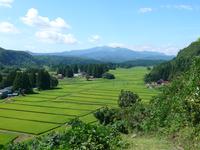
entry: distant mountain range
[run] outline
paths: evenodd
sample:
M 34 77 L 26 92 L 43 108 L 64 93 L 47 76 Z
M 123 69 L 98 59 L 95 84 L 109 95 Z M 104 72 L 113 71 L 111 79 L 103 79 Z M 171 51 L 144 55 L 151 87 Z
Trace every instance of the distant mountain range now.
M 11 66 L 18 66 L 22 67 L 33 66 L 51 65 L 68 64 L 81 64 L 102 63 L 108 62 L 115 63 L 120 63 L 140 65 L 155 64 L 161 63 L 161 61 L 165 60 L 169 60 L 173 58 L 173 56 L 168 56 L 161 53 L 153 52 L 143 52 L 133 51 L 128 49 L 122 48 L 101 47 L 98 47 L 89 49 L 81 50 L 77 50 L 69 51 L 58 53 L 52 53 L 46 54 L 38 53 L 34 53 L 27 51 L 5 50 L 7 49 L 0 48 L 0 65 Z
M 119 63 L 127 61 L 142 59 L 143 60 L 169 60 L 173 58 L 174 56 L 165 55 L 165 54 L 157 52 L 143 51 L 134 51 L 126 48 L 122 48 L 118 47 L 118 48 L 109 47 L 103 46 L 105 47 L 97 47 L 88 49 L 80 50 L 76 50 L 68 51 L 57 53 L 50 53 L 46 54 L 38 53 L 32 53 L 32 55 L 48 55 L 63 56 L 67 56 L 84 58 L 97 60 L 105 62 L 110 62 Z

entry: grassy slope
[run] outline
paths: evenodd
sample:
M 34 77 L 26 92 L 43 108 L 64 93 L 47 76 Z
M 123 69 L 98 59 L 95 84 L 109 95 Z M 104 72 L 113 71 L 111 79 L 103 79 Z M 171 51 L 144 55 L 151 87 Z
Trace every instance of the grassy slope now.
M 115 80 L 108 80 L 100 79 L 92 81 L 87 81 L 84 79 L 67 79 L 60 81 L 60 85 L 58 89 L 47 91 L 43 91 L 38 94 L 29 95 L 24 97 L 16 97 L 11 99 L 14 101 L 5 102 L 0 104 L 0 129 L 5 130 L 14 131 L 22 133 L 26 133 L 36 135 L 43 133 L 60 126 L 64 124 L 70 119 L 76 117 L 80 117 L 80 119 L 86 122 L 91 122 L 95 121 L 92 112 L 94 110 L 104 106 L 117 107 L 117 100 L 119 93 L 121 89 L 131 90 L 139 94 L 143 101 L 145 102 L 149 101 L 150 98 L 158 93 L 158 91 L 151 89 L 147 89 L 144 84 L 143 79 L 144 76 L 147 72 L 146 68 L 138 67 L 139 68 L 125 69 L 119 69 L 110 71 L 115 74 L 116 78 Z M 6 140 L 9 141 L 10 139 Z
M 176 148 L 171 143 L 164 139 L 158 138 L 160 137 L 150 136 L 139 136 L 133 137 L 130 135 L 126 136 L 122 136 L 124 137 L 122 138 L 130 144 L 128 150 L 176 150 Z

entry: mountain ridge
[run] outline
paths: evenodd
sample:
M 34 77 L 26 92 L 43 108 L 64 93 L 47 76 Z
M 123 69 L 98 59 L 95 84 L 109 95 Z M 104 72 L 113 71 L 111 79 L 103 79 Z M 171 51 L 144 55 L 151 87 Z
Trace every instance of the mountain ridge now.
M 100 61 L 107 62 L 119 63 L 127 61 L 135 60 L 139 59 L 156 60 L 169 60 L 173 58 L 175 56 L 169 55 L 165 55 L 164 53 L 149 51 L 137 51 L 131 50 L 127 48 L 116 47 L 116 48 L 105 46 L 101 46 L 103 47 L 96 47 L 87 49 L 77 50 L 66 51 L 62 52 L 54 53 L 31 53 L 34 55 L 46 55 L 65 56 L 71 56 L 84 58 L 93 59 Z

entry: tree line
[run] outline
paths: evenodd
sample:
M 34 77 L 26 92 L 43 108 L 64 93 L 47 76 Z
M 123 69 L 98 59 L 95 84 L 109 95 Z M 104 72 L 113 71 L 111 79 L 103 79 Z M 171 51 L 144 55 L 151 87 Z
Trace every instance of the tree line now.
M 64 78 L 65 77 L 71 78 L 74 77 L 74 74 L 81 73 L 85 74 L 86 75 L 93 76 L 95 78 L 102 78 L 102 75 L 108 71 L 112 67 L 106 64 L 86 64 L 84 65 L 61 65 L 57 66 L 57 74 L 62 74 Z
M 33 92 L 33 88 L 37 88 L 39 90 L 47 90 L 53 88 L 54 88 L 58 85 L 58 81 L 56 77 L 51 76 L 45 69 L 36 69 L 34 68 L 23 70 L 16 68 L 12 69 L 10 69 L 4 76 L 0 75 L 0 87 L 1 89 L 7 87 L 13 86 L 13 90 L 15 91 L 19 91 L 19 93 L 22 89 L 24 92 L 25 93 L 31 93 Z

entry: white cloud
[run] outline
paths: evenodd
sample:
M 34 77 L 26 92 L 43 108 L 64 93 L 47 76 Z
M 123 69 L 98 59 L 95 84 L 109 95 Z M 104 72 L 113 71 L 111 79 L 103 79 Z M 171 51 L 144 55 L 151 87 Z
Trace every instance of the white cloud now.
M 76 37 L 75 39 L 74 36 L 70 34 L 64 34 L 53 31 L 40 31 L 35 33 L 36 37 L 44 42 L 57 43 L 72 44 L 73 44 L 77 43 Z
M 21 19 L 25 24 L 31 26 L 36 27 L 41 30 L 51 30 L 60 31 L 64 29 L 69 29 L 70 27 L 70 25 L 65 22 L 65 20 L 59 17 L 53 20 L 51 20 L 47 17 L 40 16 L 38 10 L 34 8 L 32 8 L 28 10 L 28 11 L 24 18 L 23 16 Z
M 28 10 L 27 14 L 23 17 L 20 19 L 24 22 L 23 23 L 27 25 L 35 28 L 38 30 L 35 34 L 39 41 L 51 43 L 57 43 L 70 44 L 74 44 L 78 42 L 76 38 L 71 34 L 67 33 L 68 34 L 64 33 L 67 29 L 71 28 L 69 24 L 67 24 L 65 20 L 60 17 L 55 18 L 57 19 L 51 20 L 48 17 L 40 16 L 38 10 L 34 8 L 32 8 Z
M 91 43 L 96 43 L 100 41 L 101 39 L 102 38 L 98 35 L 91 35 L 93 36 L 89 37 L 88 41 Z
M 15 33 L 13 34 L 19 33 L 19 30 L 12 24 L 8 22 L 0 22 L 0 32 L 5 33 Z
M 14 0 L 0 0 L 0 6 L 7 7 L 11 8 L 12 6 L 12 2 L 13 4 Z
M 164 5 L 160 7 L 165 8 L 172 9 L 185 10 L 194 10 L 194 7 L 190 5 L 182 4 L 178 4 L 180 5 Z
M 140 8 L 139 11 L 139 13 L 148 13 L 153 11 L 153 9 L 149 7 L 143 7 L 145 8 Z
M 193 10 L 193 7 L 189 5 L 178 5 L 174 6 L 175 8 L 180 9 L 189 10 Z

